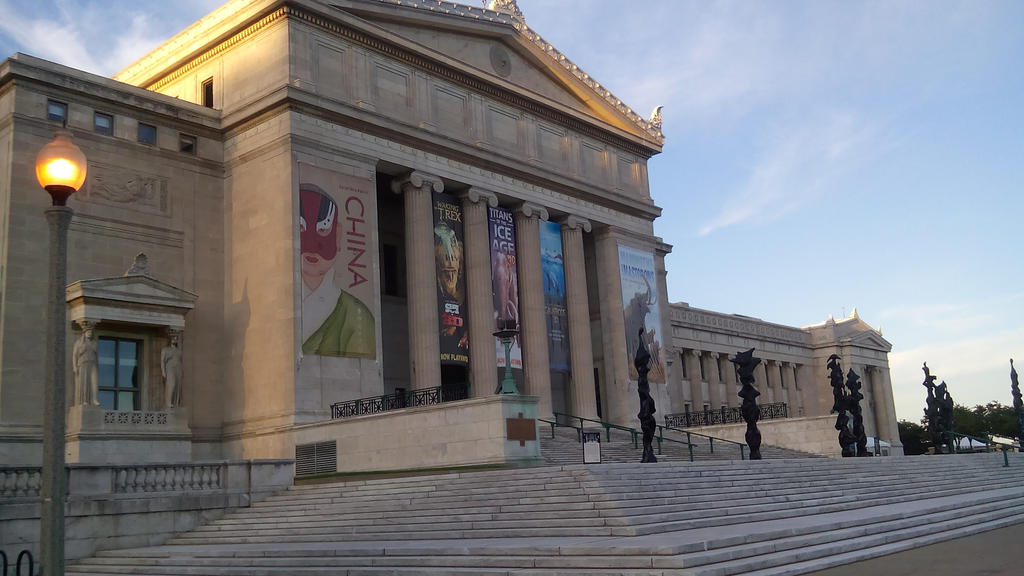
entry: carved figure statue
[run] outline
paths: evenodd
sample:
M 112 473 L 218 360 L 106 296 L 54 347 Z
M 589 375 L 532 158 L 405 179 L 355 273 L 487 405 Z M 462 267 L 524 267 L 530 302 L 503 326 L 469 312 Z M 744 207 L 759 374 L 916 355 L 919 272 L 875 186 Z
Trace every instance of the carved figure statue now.
M 852 434 L 856 447 L 856 456 L 863 457 L 872 455 L 867 451 L 867 440 L 864 428 L 863 415 L 859 400 L 865 399 L 860 391 L 862 387 L 859 376 L 850 368 L 847 375 L 846 386 L 850 392 L 847 405 L 853 416 L 853 429 Z
M 1022 402 L 1022 394 L 1019 385 L 1017 372 L 1014 367 L 1013 363 L 1013 359 L 1010 359 L 1011 370 L 1010 374 L 1011 382 L 1011 389 L 1014 400 L 1013 404 L 1017 421 L 1017 428 L 1020 451 L 1024 453 L 1024 402 Z
M 99 405 L 98 394 L 98 344 L 92 326 L 85 323 L 83 329 L 73 347 L 73 370 L 75 385 L 75 405 Z
M 954 429 L 954 402 L 949 392 L 946 384 L 944 381 L 935 389 L 938 408 L 938 417 L 941 442 L 949 444 L 950 452 L 952 452 L 951 447 L 952 439 L 948 436 Z
M 830 384 L 833 389 L 834 402 L 832 410 L 837 414 L 835 429 L 839 432 L 838 439 L 843 457 L 850 457 L 856 455 L 856 437 L 851 429 L 849 416 L 847 413 L 850 397 L 846 390 L 843 379 L 843 375 L 840 363 L 840 356 L 833 354 L 829 357 L 827 367 L 829 371 Z
M 938 409 L 938 400 L 935 395 L 935 384 L 936 376 L 931 375 L 930 371 L 925 361 L 923 366 L 923 370 L 925 374 L 925 379 L 923 383 L 927 390 L 926 405 L 925 416 L 926 414 L 928 432 L 936 453 L 941 453 L 941 449 L 942 442 L 939 422 Z
M 183 372 L 182 353 L 180 347 L 180 336 L 172 332 L 169 345 L 163 348 L 161 355 L 161 370 L 165 385 L 165 405 L 168 410 L 182 405 L 182 386 Z
M 756 399 L 761 393 L 754 387 L 755 379 L 753 373 L 756 367 L 762 360 L 753 356 L 754 348 L 743 352 L 739 352 L 730 361 L 735 363 L 742 387 L 738 395 L 742 398 L 741 409 L 741 414 L 747 424 L 745 439 L 750 451 L 750 460 L 761 460 L 760 446 L 762 438 L 756 424 L 760 416 L 760 408 L 757 404 Z
M 647 376 L 651 357 L 648 351 L 643 338 L 643 330 L 641 327 L 639 337 L 639 344 L 634 359 L 634 365 L 638 374 L 638 391 L 640 407 L 638 417 L 641 425 L 643 445 L 642 463 L 658 462 L 652 447 L 652 443 L 657 424 L 654 416 L 655 410 L 655 403 L 650 393 L 649 384 Z

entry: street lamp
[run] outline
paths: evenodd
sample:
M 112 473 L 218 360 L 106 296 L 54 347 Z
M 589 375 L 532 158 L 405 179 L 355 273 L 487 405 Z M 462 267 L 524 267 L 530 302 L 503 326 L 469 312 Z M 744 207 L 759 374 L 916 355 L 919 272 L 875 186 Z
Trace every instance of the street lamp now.
M 65 205 L 68 197 L 79 189 L 85 181 L 87 168 L 86 159 L 80 149 L 71 142 L 71 133 L 65 129 L 56 132 L 54 140 L 42 148 L 36 159 L 36 173 L 39 183 L 51 196 L 52 206 L 45 211 L 49 226 L 49 285 L 47 341 L 47 365 L 50 370 L 44 387 L 42 483 L 41 487 L 40 548 L 42 575 L 47 576 L 64 576 L 64 502 L 67 491 L 65 467 L 66 396 L 65 355 L 67 233 L 74 211 Z
M 501 383 L 500 394 L 519 394 L 512 374 L 510 353 L 512 342 L 515 337 L 519 332 L 516 321 L 513 317 L 508 319 L 500 319 L 496 322 L 498 330 L 492 334 L 499 339 L 504 346 L 505 352 L 505 370 L 504 377 Z

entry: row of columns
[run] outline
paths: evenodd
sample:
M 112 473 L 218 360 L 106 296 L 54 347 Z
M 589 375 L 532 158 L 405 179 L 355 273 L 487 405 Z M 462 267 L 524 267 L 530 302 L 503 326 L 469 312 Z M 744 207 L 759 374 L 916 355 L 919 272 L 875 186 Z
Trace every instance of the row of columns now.
M 393 182 L 393 191 L 402 195 L 404 204 L 411 388 L 416 389 L 437 387 L 441 380 L 435 269 L 433 247 L 433 193 L 444 191 L 443 180 L 416 170 Z M 477 188 L 471 188 L 460 194 L 464 221 L 464 254 L 470 351 L 470 374 L 474 396 L 490 395 L 495 388 L 497 373 L 494 336 L 492 288 L 487 208 L 499 205 L 495 193 Z M 546 208 L 522 201 L 513 208 L 516 233 L 519 294 L 520 343 L 523 353 L 524 393 L 538 397 L 538 416 L 549 417 L 552 413 L 551 384 L 540 244 L 540 221 L 547 221 L 549 216 Z M 560 220 L 567 299 L 571 363 L 571 413 L 587 418 L 597 418 L 585 266 L 582 233 L 591 231 L 590 221 L 570 215 Z
M 692 411 L 700 411 L 705 401 L 714 409 L 740 406 L 740 400 L 735 393 L 740 384 L 736 378 L 735 371 L 727 354 L 690 349 L 684 351 L 682 360 L 685 364 L 686 378 L 683 388 L 683 398 L 690 402 Z M 803 401 L 801 390 L 797 387 L 797 373 L 799 365 L 791 362 L 766 359 L 759 364 L 755 371 L 755 376 L 761 396 L 761 403 L 786 402 L 792 416 L 802 415 Z M 703 388 L 704 381 L 709 386 L 706 395 Z M 703 379 L 701 368 L 702 358 L 704 362 Z

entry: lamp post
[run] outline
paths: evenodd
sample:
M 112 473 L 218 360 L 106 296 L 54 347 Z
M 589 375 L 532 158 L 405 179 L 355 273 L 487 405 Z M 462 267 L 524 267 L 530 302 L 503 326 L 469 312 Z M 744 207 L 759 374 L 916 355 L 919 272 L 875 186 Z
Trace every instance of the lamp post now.
M 64 503 L 67 490 L 65 468 L 66 390 L 65 355 L 67 233 L 74 211 L 65 205 L 68 197 L 79 189 L 85 181 L 87 167 L 85 155 L 71 141 L 71 134 L 66 129 L 55 133 L 55 138 L 41 150 L 36 159 L 36 173 L 39 183 L 51 196 L 52 206 L 45 211 L 49 226 L 49 285 L 47 339 L 47 364 L 49 370 L 44 389 L 42 486 L 40 548 L 42 575 L 47 576 L 64 576 Z
M 513 339 L 519 332 L 516 321 L 513 317 L 508 319 L 499 319 L 497 323 L 498 330 L 492 334 L 499 339 L 504 346 L 505 354 L 505 370 L 504 377 L 501 383 L 500 394 L 519 394 L 512 374 L 510 352 Z

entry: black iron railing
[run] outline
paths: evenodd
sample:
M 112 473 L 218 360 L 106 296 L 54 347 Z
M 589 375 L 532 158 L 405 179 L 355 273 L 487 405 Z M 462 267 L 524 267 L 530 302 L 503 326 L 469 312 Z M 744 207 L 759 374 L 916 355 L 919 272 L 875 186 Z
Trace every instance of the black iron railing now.
M 425 389 L 406 391 L 398 391 L 394 394 L 371 397 L 335 403 L 331 405 L 332 419 L 336 419 L 381 413 L 393 410 L 414 407 L 435 405 L 447 402 L 467 399 L 469 395 L 469 388 L 467 383 L 460 383 Z
M 26 576 L 34 576 L 34 562 L 33 557 L 30 551 L 26 549 L 22 551 L 18 554 L 15 569 L 14 576 L 22 576 L 22 566 L 23 560 L 27 561 L 25 567 L 27 571 Z M 8 576 L 9 562 L 6 553 L 0 550 L 0 576 Z
M 665 426 L 672 428 L 684 428 L 736 423 L 744 422 L 739 407 L 723 407 L 719 409 L 707 409 L 703 411 L 672 414 L 665 415 Z M 761 415 L 759 419 L 764 420 L 784 418 L 788 418 L 788 408 L 786 403 L 760 404 Z

